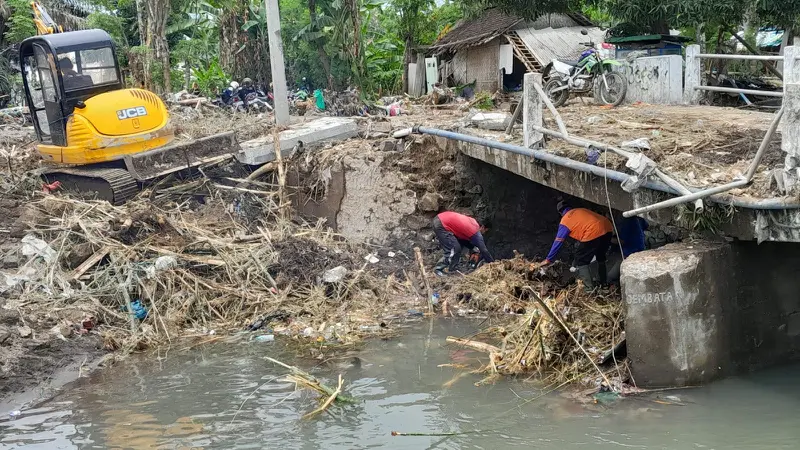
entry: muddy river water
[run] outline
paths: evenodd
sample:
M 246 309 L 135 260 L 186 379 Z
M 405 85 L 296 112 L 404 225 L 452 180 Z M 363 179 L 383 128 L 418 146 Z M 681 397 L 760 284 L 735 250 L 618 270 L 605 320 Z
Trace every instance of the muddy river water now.
M 556 392 L 529 402 L 541 393 L 536 385 L 515 379 L 476 388 L 479 376 L 469 375 L 444 388 L 458 370 L 436 366 L 455 362 L 469 362 L 482 355 L 445 345 L 446 335 L 467 335 L 474 325 L 444 321 L 418 326 L 397 339 L 370 342 L 357 356 L 320 366 L 309 360 L 291 361 L 278 342 L 249 342 L 209 344 L 186 350 L 174 349 L 158 358 L 140 355 L 76 382 L 47 402 L 24 410 L 12 421 L 5 410 L 0 418 L 0 449 L 73 449 L 96 448 L 166 449 L 354 449 L 365 448 L 422 449 L 519 448 L 562 449 L 800 449 L 800 366 L 786 367 L 719 382 L 703 388 L 670 392 L 603 405 L 582 406 Z M 297 364 L 332 384 L 340 372 L 345 378 L 347 392 L 361 400 L 358 404 L 343 407 L 335 406 L 315 419 L 300 419 L 318 405 L 315 396 L 280 379 L 286 371 L 264 360 L 266 355 Z M 391 436 L 392 431 L 411 433 L 466 433 L 453 436 Z

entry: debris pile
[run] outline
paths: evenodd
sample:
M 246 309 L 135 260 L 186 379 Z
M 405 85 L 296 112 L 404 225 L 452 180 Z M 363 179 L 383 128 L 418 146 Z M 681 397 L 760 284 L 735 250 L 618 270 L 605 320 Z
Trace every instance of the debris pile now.
M 360 93 L 356 88 L 343 91 L 325 91 L 324 95 L 326 106 L 326 110 L 330 115 L 350 117 L 355 116 L 364 116 L 369 114 L 369 108 L 361 98 Z
M 120 208 L 101 201 L 84 201 L 51 195 L 26 206 L 36 211 L 29 225 L 30 234 L 23 243 L 27 261 L 13 273 L 4 272 L 3 295 L 8 299 L 5 307 L 17 309 L 30 318 L 49 316 L 41 319 L 56 324 L 91 317 L 96 320 L 91 326 L 101 332 L 106 348 L 130 350 L 170 341 L 190 330 L 209 334 L 237 332 L 256 322 L 272 327 L 275 333 L 348 343 L 356 339 L 364 323 L 373 324 L 386 312 L 386 303 L 405 292 L 397 281 L 372 275 L 362 257 L 368 251 L 348 243 L 318 226 L 284 220 L 273 213 L 279 211 L 272 197 L 214 189 L 214 184 L 208 181 L 202 201 L 193 200 L 152 202 L 143 195 Z M 326 283 L 323 279 L 325 272 L 338 267 L 339 277 Z M 249 215 L 247 210 L 260 210 L 261 217 Z
M 530 263 L 518 254 L 514 259 L 502 261 L 486 265 L 446 287 L 447 298 L 474 309 L 493 312 L 505 311 L 509 320 L 501 320 L 502 325 L 492 327 L 482 332 L 478 338 L 497 340 L 496 352 L 489 345 L 490 361 L 482 370 L 493 375 L 511 375 L 534 374 L 550 385 L 573 383 L 605 387 L 618 392 L 630 377 L 621 344 L 624 340 L 623 307 L 618 294 L 586 293 L 580 284 L 565 285 L 552 267 L 543 272 L 530 272 Z M 470 341 L 475 345 L 482 342 Z
M 630 151 L 639 151 L 658 163 L 659 167 L 687 186 L 700 188 L 727 183 L 746 172 L 773 118 L 773 114 L 728 108 L 697 106 L 689 108 L 679 108 L 661 105 L 632 105 L 608 109 L 593 106 L 573 105 L 558 109 L 570 134 L 626 148 Z M 785 155 L 781 150 L 780 128 L 765 154 L 753 183 L 749 188 L 731 191 L 731 194 L 765 195 L 774 191 L 769 170 L 781 166 Z M 548 151 L 577 160 L 592 163 L 625 172 L 626 159 L 609 153 L 607 162 L 602 158 L 592 161 L 585 148 L 574 146 L 559 139 L 549 139 L 547 145 Z M 557 126 L 551 115 L 545 112 L 545 128 L 556 130 Z

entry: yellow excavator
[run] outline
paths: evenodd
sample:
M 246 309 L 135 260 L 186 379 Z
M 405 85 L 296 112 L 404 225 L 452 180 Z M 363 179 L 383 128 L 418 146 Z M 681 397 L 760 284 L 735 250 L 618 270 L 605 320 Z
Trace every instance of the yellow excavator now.
M 33 2 L 34 19 L 39 34 L 22 42 L 19 53 L 26 99 L 38 140 L 37 150 L 50 165 L 43 174 L 47 182 L 67 190 L 91 193 L 114 204 L 121 204 L 137 193 L 140 184 L 179 171 L 225 158 L 239 149 L 232 132 L 220 134 L 189 142 L 173 143 L 174 131 L 170 125 L 167 107 L 157 95 L 145 89 L 125 88 L 113 41 L 105 31 L 97 29 L 64 32 L 38 3 Z

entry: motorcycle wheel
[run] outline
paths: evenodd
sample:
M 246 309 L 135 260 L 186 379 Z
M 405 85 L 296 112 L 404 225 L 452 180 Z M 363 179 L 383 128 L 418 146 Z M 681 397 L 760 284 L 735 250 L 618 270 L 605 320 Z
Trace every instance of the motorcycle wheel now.
M 616 72 L 607 72 L 604 74 L 596 77 L 595 82 L 596 91 L 595 92 L 595 99 L 601 104 L 613 106 L 618 106 L 624 101 L 627 91 L 627 80 L 620 74 Z M 604 83 L 603 76 L 606 78 Z
M 569 97 L 569 89 L 565 89 L 555 92 L 550 92 L 553 90 L 561 87 L 566 85 L 566 83 L 559 79 L 553 79 L 549 80 L 544 87 L 544 91 L 548 96 L 551 101 L 555 107 L 559 107 L 564 105 L 567 101 Z

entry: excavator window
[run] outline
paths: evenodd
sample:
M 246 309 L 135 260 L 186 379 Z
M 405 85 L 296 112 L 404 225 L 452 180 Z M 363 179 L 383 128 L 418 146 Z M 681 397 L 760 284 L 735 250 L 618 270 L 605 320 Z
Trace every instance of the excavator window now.
M 52 142 L 51 131 L 51 121 L 48 117 L 49 113 L 57 120 L 61 115 L 57 113 L 58 98 L 55 86 L 55 80 L 48 59 L 48 53 L 40 46 L 34 45 L 34 54 L 26 57 L 24 70 L 28 87 L 30 91 L 31 113 L 36 115 L 35 122 L 40 130 L 42 142 Z M 57 124 L 55 128 L 59 128 Z
M 85 89 L 108 84 L 118 83 L 117 72 L 113 51 L 111 47 L 98 48 L 67 52 L 58 54 L 59 65 L 64 81 L 64 90 L 67 92 Z

